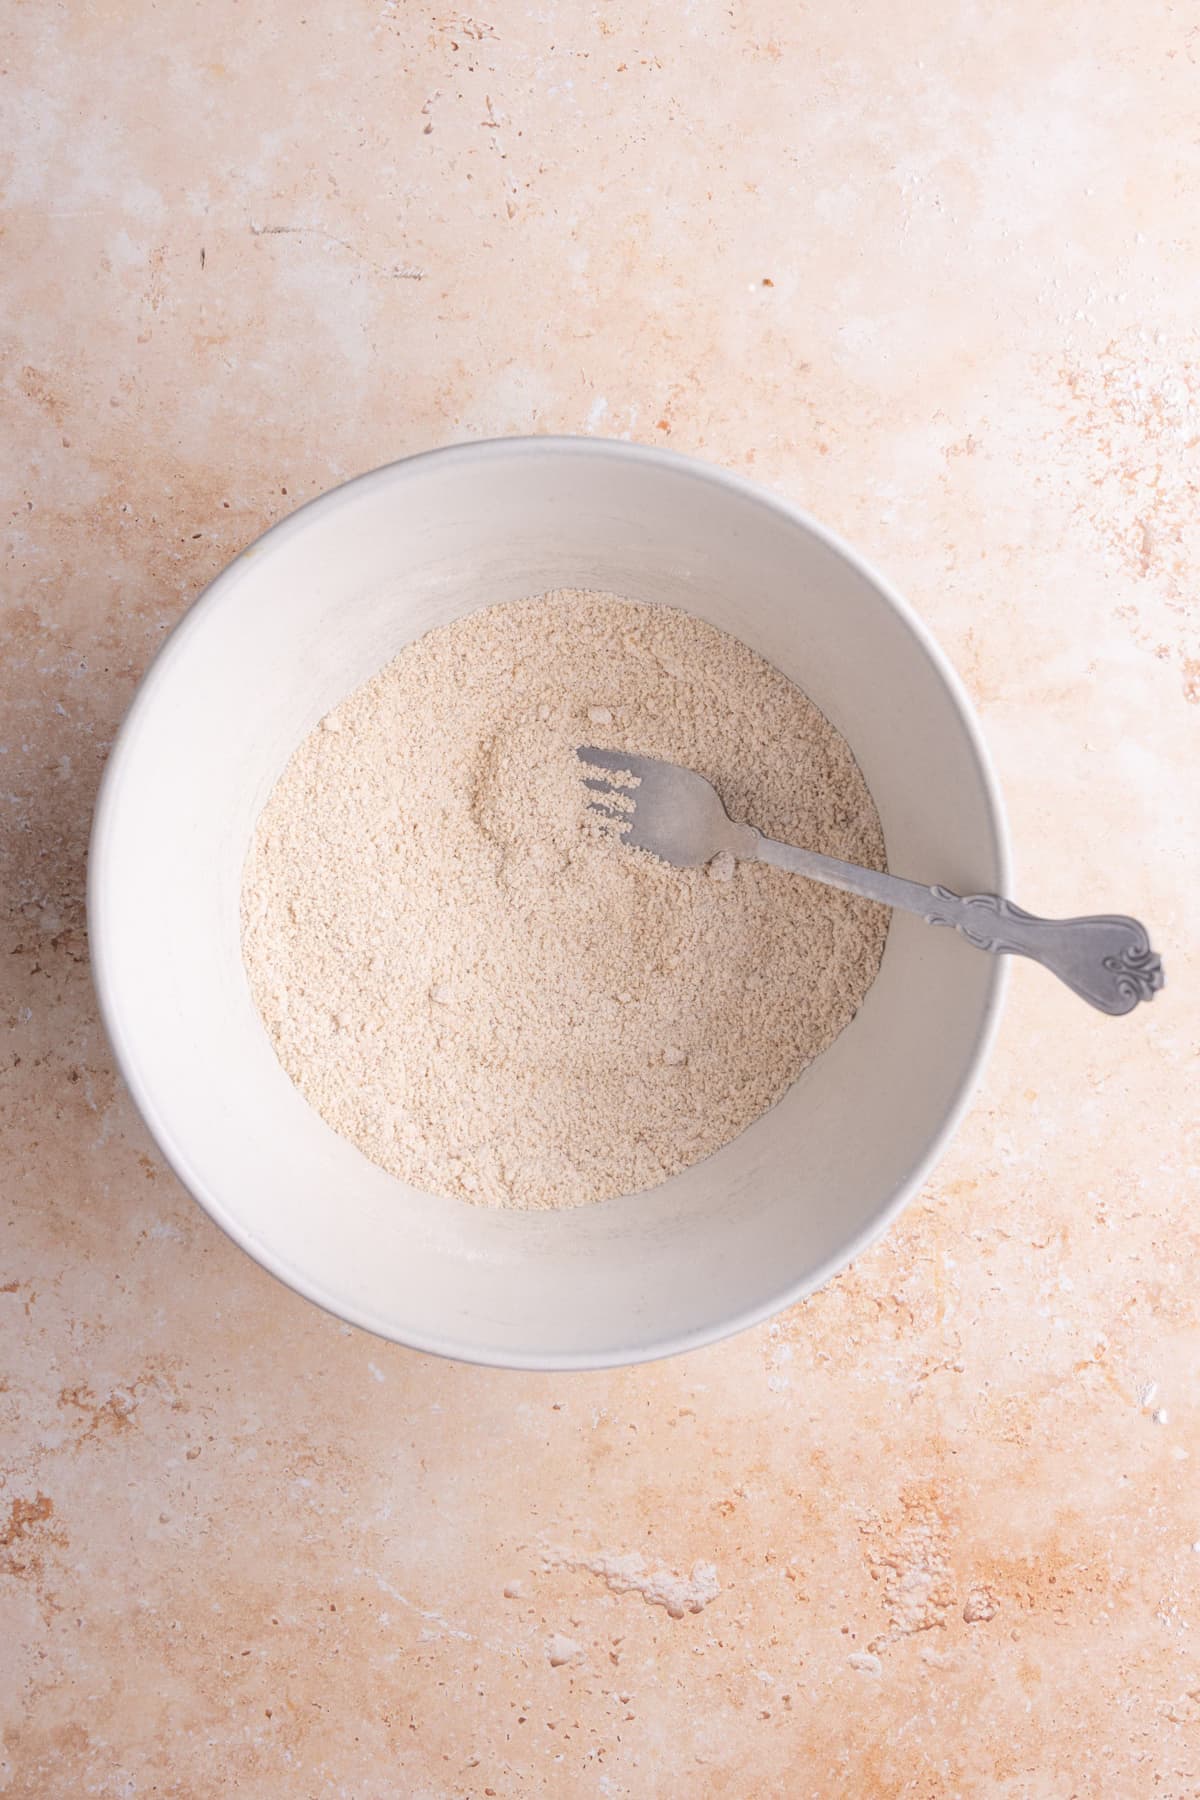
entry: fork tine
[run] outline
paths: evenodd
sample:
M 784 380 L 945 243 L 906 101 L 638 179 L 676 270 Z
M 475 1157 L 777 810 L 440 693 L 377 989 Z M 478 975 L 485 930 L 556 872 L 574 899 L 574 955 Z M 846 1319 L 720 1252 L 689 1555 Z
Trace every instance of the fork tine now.
M 632 811 L 623 811 L 613 810 L 603 805 L 599 799 L 588 799 L 584 810 L 593 817 L 620 833 L 629 830 L 633 822 Z
M 651 760 L 626 751 L 613 751 L 591 746 L 580 746 L 576 752 L 577 757 L 587 765 L 616 774 L 629 774 L 640 780 L 648 770 Z
M 604 812 L 613 817 L 631 817 L 635 809 L 635 803 L 632 795 L 615 790 L 595 794 L 587 799 L 586 804 L 594 810 Z
M 604 804 L 617 811 L 631 814 L 635 807 L 635 789 L 617 787 L 602 779 L 584 778 L 583 785 L 592 791 L 595 797 L 590 803 L 594 805 Z

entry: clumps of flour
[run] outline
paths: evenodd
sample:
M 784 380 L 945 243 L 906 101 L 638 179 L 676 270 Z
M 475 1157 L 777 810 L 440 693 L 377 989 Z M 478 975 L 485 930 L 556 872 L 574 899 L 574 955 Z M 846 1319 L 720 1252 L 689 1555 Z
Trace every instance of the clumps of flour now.
M 242 945 L 252 993 L 283 1066 L 325 1121 L 392 1174 L 429 1191 L 494 1206 L 568 1207 L 652 1186 L 721 1147 L 767 1108 L 852 1019 L 878 969 L 887 925 L 884 909 L 764 866 L 720 857 L 705 869 L 680 871 L 626 848 L 589 818 L 575 750 L 582 743 L 640 751 L 693 767 L 715 783 L 733 817 L 831 855 L 882 868 L 880 822 L 846 743 L 797 687 L 740 642 L 683 612 L 592 593 L 562 592 L 475 612 L 418 640 L 325 718 L 295 752 L 261 815 L 244 876 Z
M 600 1578 L 612 1593 L 639 1593 L 647 1605 L 662 1606 L 672 1618 L 683 1618 L 687 1613 L 698 1614 L 720 1594 L 720 1585 L 715 1564 L 696 1560 L 687 1576 L 662 1566 L 650 1567 L 639 1553 L 601 1554 L 588 1558 L 571 1557 L 561 1553 L 546 1553 L 546 1566 L 585 1571 Z

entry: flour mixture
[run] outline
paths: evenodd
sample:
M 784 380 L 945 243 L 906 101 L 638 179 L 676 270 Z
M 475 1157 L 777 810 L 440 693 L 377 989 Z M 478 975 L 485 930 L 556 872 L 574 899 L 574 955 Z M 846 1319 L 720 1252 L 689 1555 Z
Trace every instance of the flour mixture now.
M 294 753 L 261 816 L 244 877 L 243 950 L 254 997 L 283 1066 L 323 1119 L 389 1172 L 427 1191 L 499 1207 L 567 1207 L 647 1188 L 717 1150 L 760 1115 L 851 1020 L 877 972 L 887 929 L 885 909 L 753 862 L 681 871 L 623 847 L 585 814 L 577 745 L 631 749 L 693 767 L 716 785 L 730 813 L 774 836 L 869 866 L 884 867 L 880 821 L 847 744 L 798 688 L 743 644 L 682 612 L 596 593 L 562 592 L 476 612 L 419 640 L 327 716 Z

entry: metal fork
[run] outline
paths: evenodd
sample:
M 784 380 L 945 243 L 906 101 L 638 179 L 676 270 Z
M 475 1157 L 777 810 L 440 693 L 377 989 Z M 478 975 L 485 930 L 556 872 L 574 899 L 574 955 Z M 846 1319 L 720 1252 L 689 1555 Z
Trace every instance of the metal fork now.
M 588 806 L 628 843 L 680 868 L 702 867 L 723 851 L 741 859 L 756 859 L 852 894 L 915 914 L 929 924 L 952 926 L 975 947 L 997 954 L 1021 954 L 1043 964 L 1077 994 L 1105 1013 L 1121 1016 L 1164 986 L 1161 958 L 1152 951 L 1144 925 L 1125 915 L 1103 915 L 1062 920 L 1037 918 L 996 893 L 959 896 L 940 886 L 925 886 L 764 837 L 753 825 L 731 821 L 715 788 L 698 773 L 668 762 L 631 753 L 583 746 L 576 753 L 591 772 L 581 778 L 592 793 Z

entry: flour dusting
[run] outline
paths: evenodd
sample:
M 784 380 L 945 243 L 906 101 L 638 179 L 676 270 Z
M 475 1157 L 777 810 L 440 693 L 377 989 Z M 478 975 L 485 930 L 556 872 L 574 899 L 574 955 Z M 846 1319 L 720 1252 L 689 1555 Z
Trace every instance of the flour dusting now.
M 561 1553 L 549 1553 L 546 1559 L 549 1566 L 581 1570 L 598 1576 L 611 1591 L 618 1594 L 638 1592 L 647 1604 L 662 1606 L 672 1618 L 682 1618 L 688 1613 L 698 1614 L 718 1596 L 721 1590 L 715 1565 L 703 1560 L 694 1561 L 689 1575 L 683 1575 L 663 1566 L 650 1568 L 639 1553 L 601 1554 L 588 1558 L 571 1557 Z

